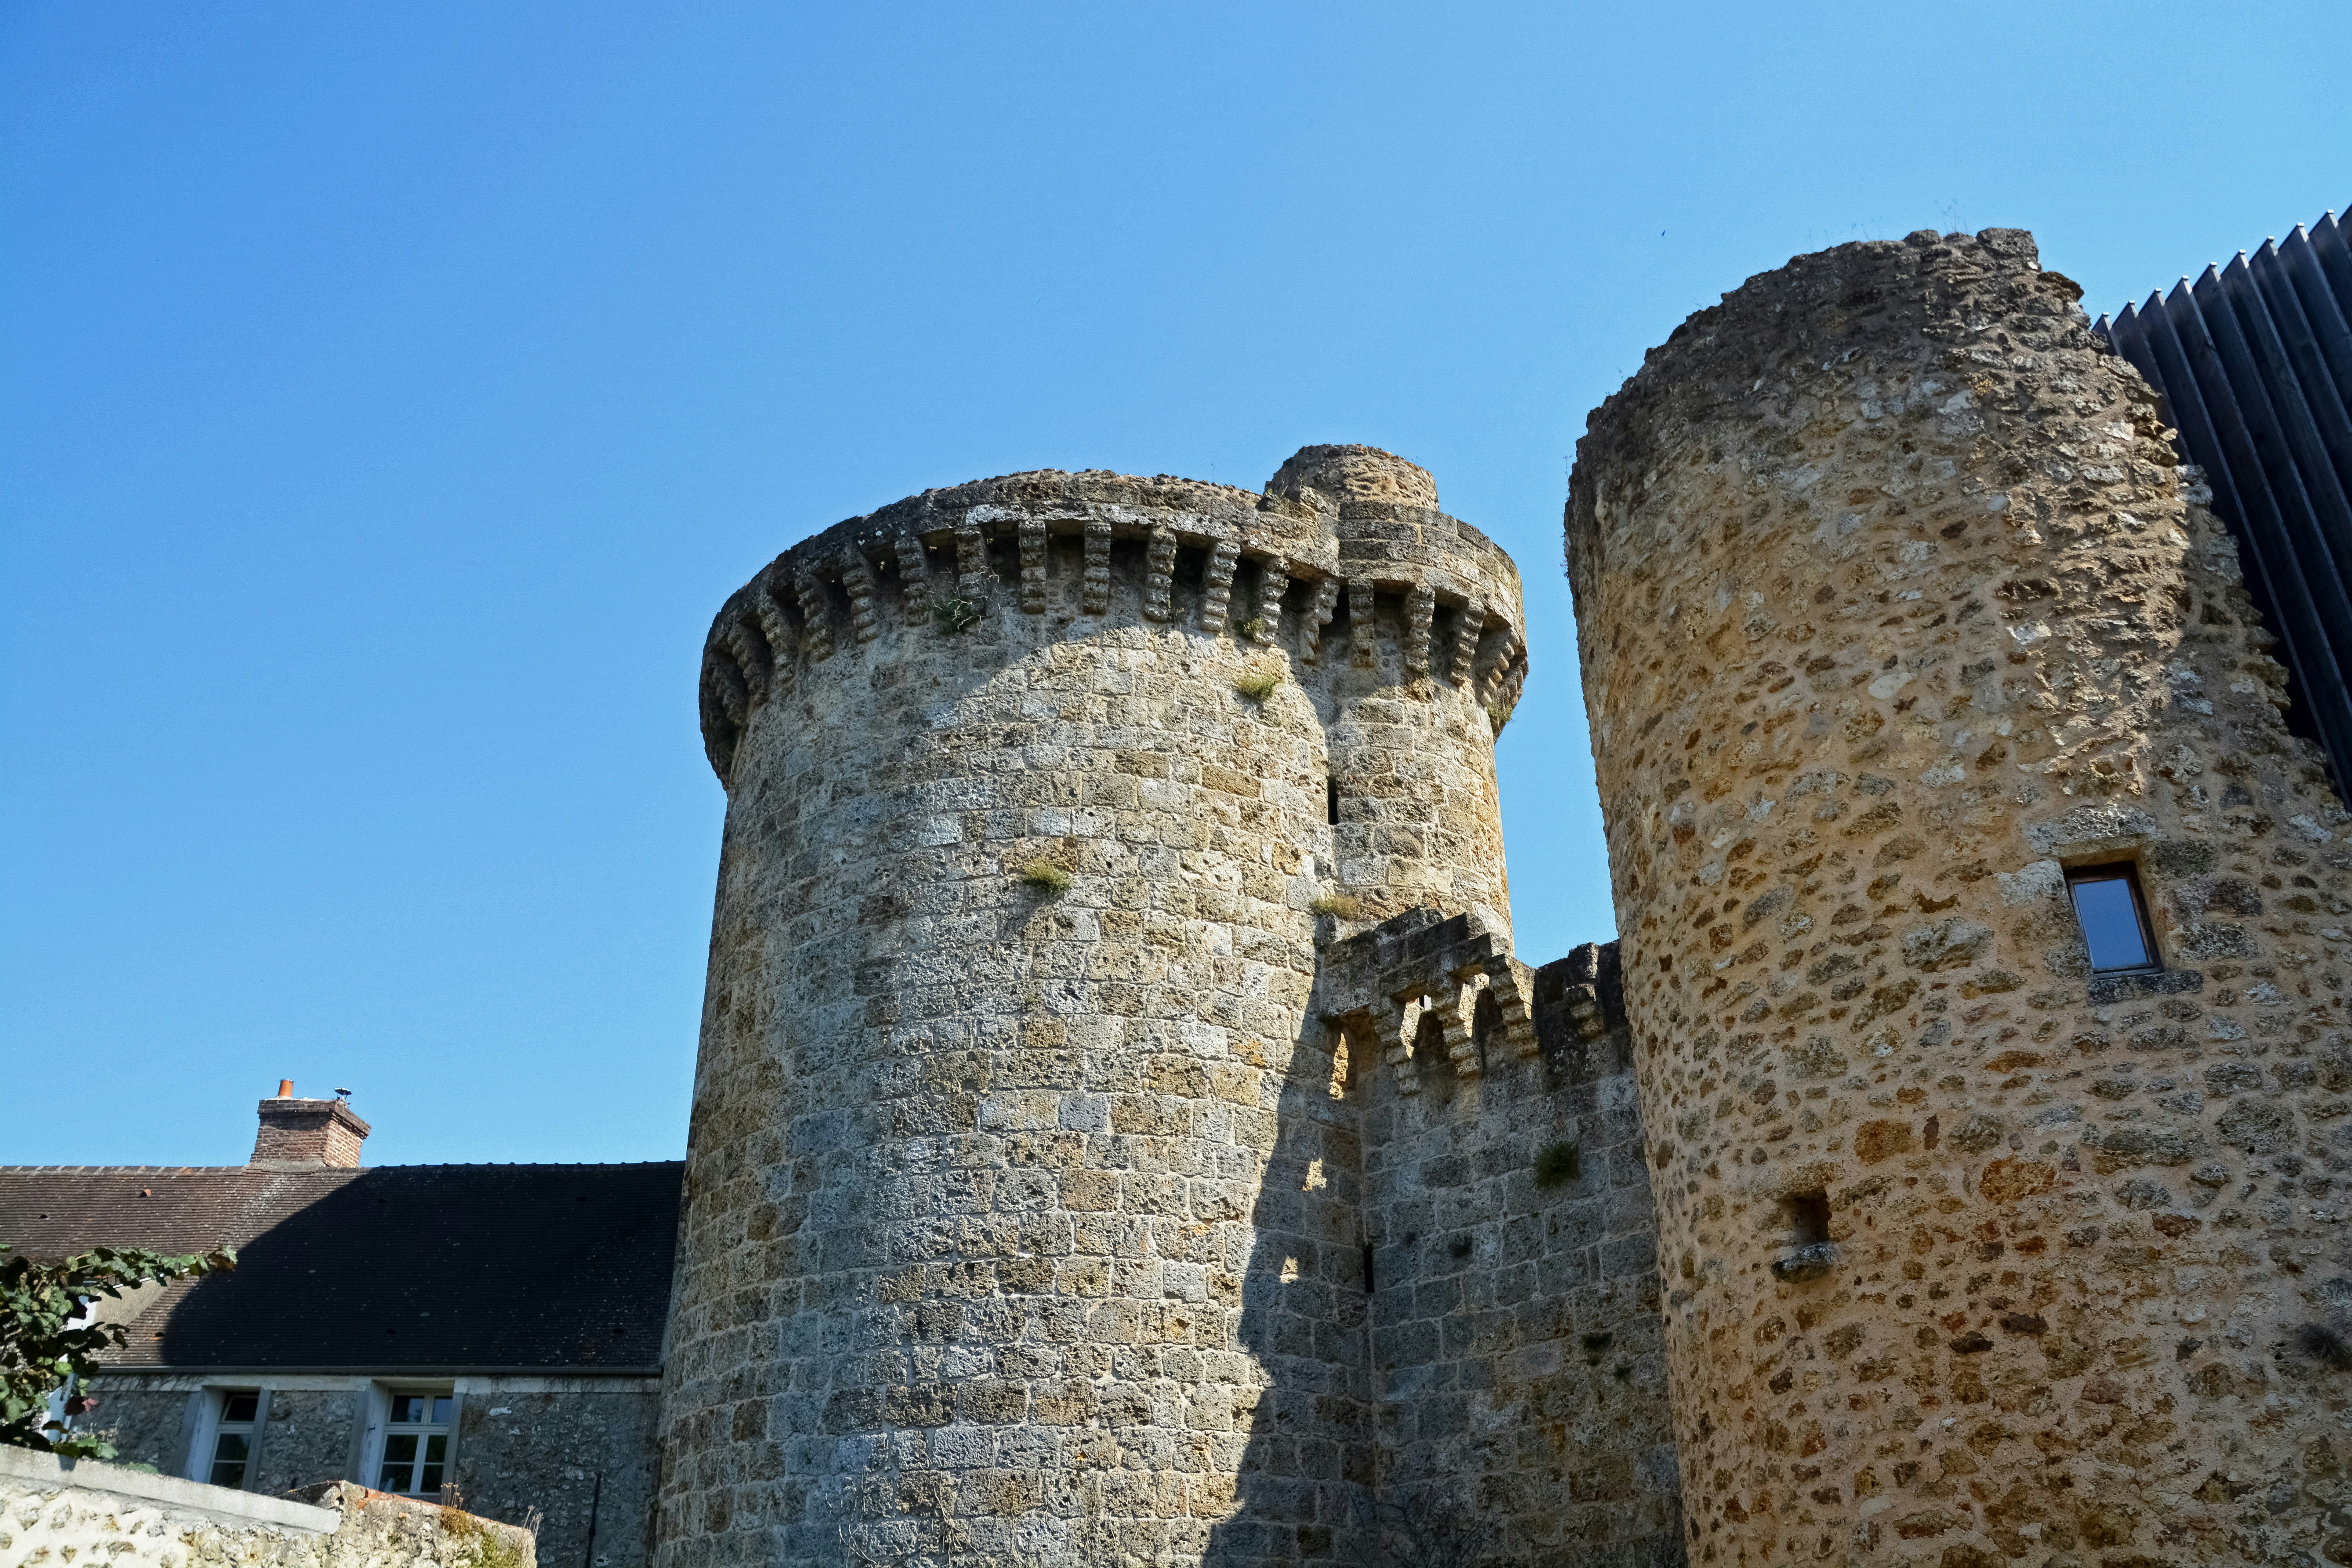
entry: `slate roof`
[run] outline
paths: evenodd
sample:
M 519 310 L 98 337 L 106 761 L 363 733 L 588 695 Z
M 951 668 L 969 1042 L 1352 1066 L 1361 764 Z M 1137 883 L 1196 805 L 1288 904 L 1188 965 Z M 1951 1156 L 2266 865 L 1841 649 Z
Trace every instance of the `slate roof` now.
M 0 1240 L 33 1256 L 55 1257 L 103 1245 L 205 1252 L 226 1243 L 239 1250 L 236 1271 L 175 1284 L 136 1310 L 126 1349 L 105 1359 L 113 1369 L 646 1372 L 658 1367 L 670 1289 L 683 1165 L 667 1162 L 623 1164 L 403 1166 L 280 1170 L 241 1167 L 0 1167 Z

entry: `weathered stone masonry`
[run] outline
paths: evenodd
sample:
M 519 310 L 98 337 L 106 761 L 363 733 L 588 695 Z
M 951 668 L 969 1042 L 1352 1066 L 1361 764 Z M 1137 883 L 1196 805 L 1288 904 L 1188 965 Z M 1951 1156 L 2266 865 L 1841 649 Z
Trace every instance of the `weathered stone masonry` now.
M 2146 383 L 2094 342 L 2067 279 L 2040 269 L 2029 236 L 1992 231 L 1842 247 L 1758 278 L 1686 323 L 1593 418 L 1572 482 L 1567 532 L 1668 1294 L 1665 1330 L 1692 1559 L 1705 1563 L 2139 1564 L 2344 1560 L 2345 1394 L 2296 1344 L 2352 1297 L 2341 1235 L 2352 1062 L 2344 1044 L 2347 821 L 2315 752 L 2284 731 L 2272 640 L 2254 621 L 2230 541 L 2179 468 Z M 2156 975 L 2094 977 L 2064 892 L 2065 868 L 2122 860 L 2137 867 L 2166 968 Z M 1824 1202 L 1833 1258 L 1796 1247 Z
M 1265 495 L 1175 479 L 1043 472 L 927 493 L 795 545 L 720 611 L 703 670 L 705 736 L 730 795 L 668 1361 L 656 1554 L 664 1563 L 1361 1562 L 1386 1533 L 1454 1526 L 1414 1490 L 1440 1475 L 1474 1475 L 1514 1553 L 1579 1538 L 1632 1562 L 1675 1545 L 1646 1289 L 1645 1192 L 1624 1094 L 1555 1049 L 1511 953 L 1491 747 L 1526 668 L 1516 570 L 1485 538 L 1441 512 L 1426 473 L 1370 447 L 1313 447 L 1286 464 Z M 1357 932 L 1360 956 L 1440 927 L 1454 934 L 1394 963 L 1318 961 Z M 1580 1173 L 1538 1187 L 1538 1132 L 1589 1150 Z M 1594 960 L 1559 1003 L 1606 1034 Z M 1654 1418 L 1605 1416 L 1647 1384 Z

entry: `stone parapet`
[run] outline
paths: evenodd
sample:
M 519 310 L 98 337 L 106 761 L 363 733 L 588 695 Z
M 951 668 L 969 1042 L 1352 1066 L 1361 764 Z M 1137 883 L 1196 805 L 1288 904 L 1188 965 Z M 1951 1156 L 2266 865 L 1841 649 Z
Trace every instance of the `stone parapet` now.
M 1415 1047 L 1431 1029 L 1453 1072 L 1466 1077 L 1484 1073 L 1488 1048 L 1497 1046 L 1528 1058 L 1539 1048 L 1527 1000 L 1530 972 L 1513 956 L 1507 932 L 1496 933 L 1475 911 L 1446 918 L 1425 906 L 1383 922 L 1325 951 L 1318 995 L 1325 1019 L 1350 1034 L 1351 1043 L 1390 1067 L 1401 1094 L 1419 1092 Z
M 1048 616 L 1076 637 L 1118 624 L 1177 624 L 1318 664 L 1333 622 L 1365 624 L 1378 605 L 1393 617 L 1391 679 L 1431 679 L 1465 687 L 1507 712 L 1525 678 L 1526 650 L 1517 574 L 1507 556 L 1475 530 L 1427 505 L 1328 495 L 1306 484 L 1268 495 L 1188 480 L 1045 469 L 926 492 L 831 528 L 787 550 L 720 607 L 706 643 L 699 695 L 706 750 L 724 783 L 748 716 L 773 687 L 789 689 L 812 664 L 874 646 L 891 625 L 950 638 L 1003 613 Z M 1375 668 L 1375 639 L 1350 637 L 1347 658 L 1359 668 Z

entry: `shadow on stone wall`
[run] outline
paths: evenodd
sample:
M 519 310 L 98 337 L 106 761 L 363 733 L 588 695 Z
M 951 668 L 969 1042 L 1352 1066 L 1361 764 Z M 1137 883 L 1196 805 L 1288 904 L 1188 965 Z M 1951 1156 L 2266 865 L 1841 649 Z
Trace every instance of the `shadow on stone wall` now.
M 1217 1568 L 1322 1562 L 1435 1568 L 1573 1563 L 1599 1568 L 1665 1568 L 1684 1563 L 1679 1489 L 1666 1397 L 1654 1220 L 1612 949 L 1586 948 L 1538 972 L 1515 970 L 1528 1005 L 1514 1029 L 1491 994 L 1442 993 L 1449 960 L 1434 927 L 1413 940 L 1439 963 L 1431 994 L 1300 1043 L 1255 1215 L 1256 1244 L 1245 1275 L 1242 1340 L 1267 1377 L 1239 1477 L 1235 1513 L 1212 1531 L 1204 1561 Z M 1311 1029 L 1347 1011 L 1348 955 L 1333 952 Z M 1446 1006 L 1468 1025 L 1447 1047 Z M 1388 1050 L 1390 1030 L 1414 1042 L 1410 1053 Z

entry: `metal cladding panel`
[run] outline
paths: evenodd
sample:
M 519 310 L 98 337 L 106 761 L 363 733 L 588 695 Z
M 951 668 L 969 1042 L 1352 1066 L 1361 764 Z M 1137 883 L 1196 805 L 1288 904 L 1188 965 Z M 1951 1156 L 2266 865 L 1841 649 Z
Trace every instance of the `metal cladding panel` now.
M 2233 261 L 2098 322 L 2095 331 L 2164 394 L 2184 458 L 2202 468 L 2211 486 L 2214 510 L 2231 529 L 2245 554 L 2249 583 L 2284 646 L 2303 723 L 2327 752 L 2340 792 L 2352 779 L 2352 698 L 2345 676 L 2352 668 L 2352 246 L 2333 214 Z

